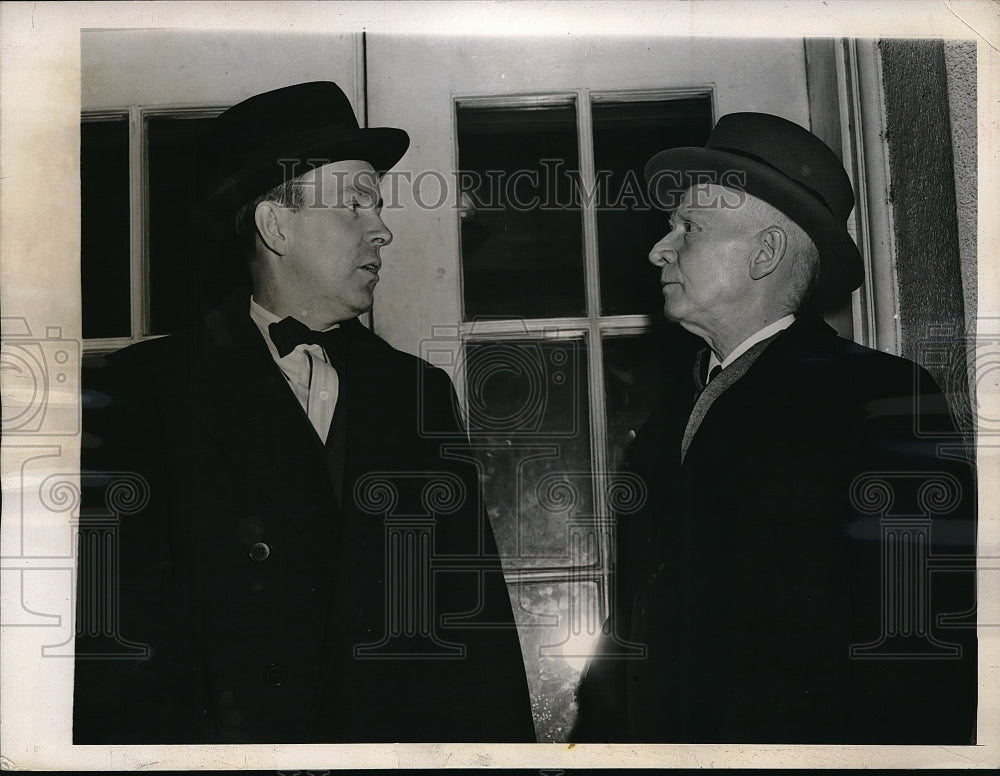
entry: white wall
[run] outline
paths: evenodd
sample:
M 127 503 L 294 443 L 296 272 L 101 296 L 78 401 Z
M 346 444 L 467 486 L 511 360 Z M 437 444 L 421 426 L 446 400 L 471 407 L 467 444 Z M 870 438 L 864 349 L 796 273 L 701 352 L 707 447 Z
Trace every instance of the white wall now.
M 81 106 L 84 110 L 155 104 L 226 105 L 272 89 L 312 80 L 336 80 L 351 100 L 357 112 L 361 109 L 361 34 L 292 34 L 232 31 L 169 30 L 85 30 L 81 32 Z

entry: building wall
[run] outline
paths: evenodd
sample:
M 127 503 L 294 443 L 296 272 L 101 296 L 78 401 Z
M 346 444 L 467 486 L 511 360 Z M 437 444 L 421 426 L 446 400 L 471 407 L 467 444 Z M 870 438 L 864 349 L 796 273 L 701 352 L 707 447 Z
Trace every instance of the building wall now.
M 977 332 L 978 291 L 977 230 L 978 226 L 977 83 L 977 64 L 976 41 L 945 41 L 944 53 L 948 90 L 956 197 L 960 264 L 966 321 L 966 333 L 970 340 L 967 351 L 970 408 L 974 418 L 977 405 L 974 343 L 971 339 Z
M 977 71 L 976 42 L 971 41 L 945 41 L 944 56 L 946 70 L 957 209 L 959 249 L 967 324 L 970 332 L 974 331 L 977 308 Z
M 960 50 L 951 53 L 956 60 L 962 59 L 965 68 L 954 68 L 950 83 L 943 41 L 886 39 L 879 42 L 885 106 L 885 141 L 889 152 L 890 194 L 896 250 L 900 335 L 900 354 L 925 366 L 948 394 L 954 416 L 964 432 L 972 433 L 970 388 L 966 366 L 966 334 L 976 309 L 967 310 L 967 300 L 975 298 L 975 227 L 970 230 L 968 204 L 975 201 L 975 189 L 968 158 L 970 143 L 974 153 L 974 120 L 971 138 L 968 129 L 969 102 L 974 117 L 975 89 L 968 90 L 968 56 Z M 960 166 L 956 175 L 951 115 L 955 107 L 965 119 L 964 132 L 959 132 Z M 958 207 L 957 190 L 962 198 L 962 207 Z
M 288 85 L 315 80 L 334 80 L 342 87 L 361 116 L 360 52 L 361 34 L 282 34 L 278 33 L 183 30 L 84 30 L 81 35 L 81 106 L 84 111 L 135 105 L 231 105 L 258 93 Z

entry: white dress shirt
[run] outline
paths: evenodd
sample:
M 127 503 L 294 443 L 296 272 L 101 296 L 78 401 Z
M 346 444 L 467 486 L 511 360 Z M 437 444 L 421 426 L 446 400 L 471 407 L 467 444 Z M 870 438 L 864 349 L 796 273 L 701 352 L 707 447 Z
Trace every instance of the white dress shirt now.
M 723 370 L 754 345 L 768 338 L 789 327 L 795 320 L 794 314 L 789 314 L 763 328 L 740 343 L 721 363 L 714 351 L 710 351 L 707 374 L 711 374 L 712 369 L 719 364 Z
M 261 306 L 251 297 L 249 315 L 260 331 L 272 357 L 278 366 L 321 440 L 325 445 L 339 395 L 339 377 L 322 346 L 314 344 L 301 344 L 285 356 L 280 357 L 269 335 L 268 326 L 282 320 Z M 329 328 L 338 328 L 339 324 Z

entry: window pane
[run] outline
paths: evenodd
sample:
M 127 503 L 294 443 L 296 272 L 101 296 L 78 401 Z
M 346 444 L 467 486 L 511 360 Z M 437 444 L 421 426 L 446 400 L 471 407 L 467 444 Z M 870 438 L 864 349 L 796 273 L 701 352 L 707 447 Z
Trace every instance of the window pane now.
M 633 102 L 595 102 L 592 107 L 595 166 L 601 187 L 597 215 L 602 314 L 658 314 L 663 302 L 655 269 L 646 261 L 651 246 L 668 231 L 666 213 L 655 209 L 636 207 L 637 201 L 648 202 L 644 177 L 645 163 L 656 153 L 671 147 L 704 145 L 712 126 L 711 102 L 708 94 L 691 98 Z
M 602 620 L 598 586 L 594 581 L 522 583 L 511 588 L 511 598 L 524 658 L 537 737 L 539 742 L 565 742 L 578 712 L 574 693 L 581 673 L 599 637 Z
M 513 340 L 486 343 L 474 342 L 466 344 L 466 371 L 470 434 L 485 474 L 484 489 L 487 508 L 507 568 L 563 567 L 598 562 L 598 547 L 591 521 L 594 514 L 590 456 L 590 435 L 586 383 L 586 353 L 583 339 L 575 340 Z
M 127 116 L 105 120 L 81 122 L 81 266 L 83 338 L 130 337 L 130 224 L 129 201 L 129 142 Z
M 703 342 L 676 326 L 657 325 L 654 330 L 640 335 L 618 336 L 604 336 L 603 343 L 606 422 L 607 434 L 607 458 L 610 471 L 620 471 L 630 443 L 659 402 L 666 379 L 686 379 L 684 372 L 692 354 L 704 346 Z M 679 369 L 676 364 L 685 364 Z
M 581 213 L 574 201 L 574 181 L 579 169 L 575 104 L 525 108 L 486 108 L 457 106 L 457 118 L 461 197 L 462 262 L 466 321 L 480 316 L 543 317 L 585 315 L 584 278 Z
M 196 194 L 199 171 L 196 152 L 197 138 L 213 119 L 176 116 L 147 117 L 146 124 L 148 175 L 150 330 L 151 334 L 175 333 L 190 326 L 196 313 L 199 270 L 195 261 L 198 252 L 188 239 L 192 233 L 193 209 L 197 204 Z

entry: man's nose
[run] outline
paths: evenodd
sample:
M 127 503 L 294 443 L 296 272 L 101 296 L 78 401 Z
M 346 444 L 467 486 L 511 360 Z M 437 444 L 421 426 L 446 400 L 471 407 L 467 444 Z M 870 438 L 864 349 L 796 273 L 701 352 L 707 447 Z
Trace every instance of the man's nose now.
M 375 212 L 373 216 L 374 223 L 366 235 L 367 240 L 375 247 L 384 247 L 392 242 L 393 236 L 391 232 L 386 226 L 379 213 Z
M 650 262 L 657 267 L 662 267 L 666 264 L 676 262 L 677 256 L 675 234 L 675 230 L 672 230 L 655 244 L 650 251 L 648 257 Z

